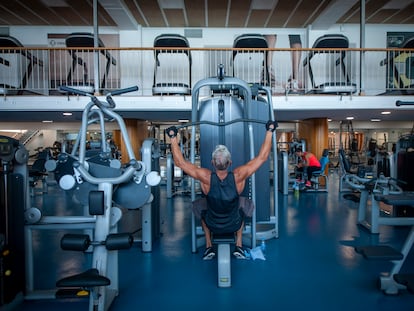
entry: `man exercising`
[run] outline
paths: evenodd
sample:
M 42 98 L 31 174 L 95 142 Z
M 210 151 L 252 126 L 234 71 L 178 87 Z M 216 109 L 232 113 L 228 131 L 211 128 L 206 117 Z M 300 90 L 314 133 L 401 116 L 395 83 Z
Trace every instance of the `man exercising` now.
M 302 177 L 305 181 L 305 186 L 307 187 L 311 187 L 311 183 L 310 179 L 314 171 L 318 171 L 321 169 L 321 165 L 319 161 L 313 153 L 309 152 L 303 152 L 302 147 L 298 147 L 295 149 L 295 153 L 299 160 L 298 164 L 297 165 L 297 171 L 305 173 Z
M 207 200 L 207 209 L 203 210 L 201 214 L 201 223 L 204 231 L 206 242 L 206 249 L 203 255 L 203 260 L 208 260 L 214 258 L 216 254 L 211 241 L 211 232 L 220 234 L 236 232 L 236 244 L 233 254 L 236 258 L 244 259 L 245 255 L 242 245 L 242 234 L 245 214 L 239 207 L 239 197 L 243 190 L 247 179 L 249 177 L 259 169 L 261 165 L 267 161 L 270 153 L 272 142 L 272 134 L 275 130 L 278 122 L 269 120 L 266 124 L 266 135 L 259 152 L 256 156 L 245 164 L 238 167 L 231 171 L 228 170 L 232 162 L 230 153 L 226 146 L 222 145 L 218 145 L 212 153 L 212 164 L 214 168 L 214 172 L 206 168 L 199 167 L 184 159 L 179 146 L 177 138 L 178 131 L 175 126 L 169 127 L 166 131 L 167 135 L 171 138 L 171 149 L 175 165 L 182 169 L 186 174 L 200 181 L 201 189 Z

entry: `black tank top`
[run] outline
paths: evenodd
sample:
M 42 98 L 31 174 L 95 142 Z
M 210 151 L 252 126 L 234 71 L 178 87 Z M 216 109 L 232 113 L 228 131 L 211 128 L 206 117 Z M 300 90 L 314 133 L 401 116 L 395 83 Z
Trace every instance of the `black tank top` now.
M 219 234 L 236 232 L 241 226 L 243 218 L 239 210 L 239 198 L 233 173 L 229 172 L 225 179 L 222 182 L 215 173 L 212 173 L 210 179 L 210 189 L 206 197 L 208 206 L 204 219 L 206 224 L 213 233 L 217 233 Z

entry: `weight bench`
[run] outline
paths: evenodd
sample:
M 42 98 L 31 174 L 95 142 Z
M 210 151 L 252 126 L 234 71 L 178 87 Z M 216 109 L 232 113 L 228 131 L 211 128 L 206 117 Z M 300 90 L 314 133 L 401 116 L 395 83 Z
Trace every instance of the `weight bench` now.
M 75 297 L 88 296 L 90 292 L 94 295 L 93 300 L 94 302 L 98 300 L 98 293 L 92 289 L 104 286 L 108 286 L 111 284 L 110 279 L 104 276 L 100 275 L 98 269 L 92 268 L 80 274 L 71 276 L 61 279 L 56 282 L 57 287 L 63 287 L 66 289 L 61 289 L 56 292 L 56 297 L 77 296 Z
M 108 218 L 112 214 L 107 211 L 105 205 L 105 195 L 104 191 L 98 190 L 89 192 L 89 214 L 98 217 L 95 226 L 94 238 L 97 240 L 92 240 L 88 234 L 67 233 L 62 237 L 60 245 L 63 250 L 79 251 L 86 252 L 90 246 L 93 246 L 92 268 L 80 273 L 63 278 L 57 281 L 56 285 L 59 289 L 56 293 L 56 297 L 78 297 L 89 296 L 89 311 L 105 311 L 108 307 L 113 299 L 119 294 L 118 281 L 117 251 L 131 248 L 134 239 L 130 233 L 119 233 L 113 232 L 106 235 L 105 240 L 97 239 L 105 230 L 102 225 L 108 224 L 112 221 L 106 218 L 104 222 L 100 221 L 104 217 Z M 108 252 L 114 251 L 111 256 Z
M 218 287 L 231 287 L 231 252 L 230 245 L 235 243 L 235 233 L 228 233 L 226 234 L 212 234 L 212 243 L 217 245 L 217 255 L 218 277 Z
M 381 260 L 392 261 L 393 266 L 390 272 L 381 276 L 380 279 L 380 289 L 386 294 L 393 295 L 398 294 L 399 289 L 407 289 L 413 293 L 414 286 L 414 274 L 399 274 L 400 271 L 411 249 L 414 242 L 414 225 L 413 223 L 411 229 L 400 251 L 386 245 L 377 245 L 361 246 L 355 247 L 355 251 L 369 260 Z M 375 195 L 375 200 L 387 204 L 395 206 L 410 206 L 414 209 L 414 193 L 411 192 L 398 195 Z

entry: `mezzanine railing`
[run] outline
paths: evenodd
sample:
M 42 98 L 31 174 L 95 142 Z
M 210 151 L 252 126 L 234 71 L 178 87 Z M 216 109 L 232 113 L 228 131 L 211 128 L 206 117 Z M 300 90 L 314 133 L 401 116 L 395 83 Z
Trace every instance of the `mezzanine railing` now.
M 250 83 L 261 83 L 271 87 L 274 94 L 318 94 L 327 92 L 350 93 L 355 95 L 414 94 L 414 49 L 240 49 L 228 48 L 214 49 L 196 48 L 164 49 L 146 48 L 65 48 L 0 48 L 0 92 L 8 96 L 18 94 L 59 95 L 59 85 L 70 85 L 102 92 L 138 84 L 140 90 L 135 95 L 147 96 L 169 94 L 184 94 L 191 91 L 191 86 L 201 79 L 217 75 L 217 65 L 223 64 L 227 75 L 240 78 Z

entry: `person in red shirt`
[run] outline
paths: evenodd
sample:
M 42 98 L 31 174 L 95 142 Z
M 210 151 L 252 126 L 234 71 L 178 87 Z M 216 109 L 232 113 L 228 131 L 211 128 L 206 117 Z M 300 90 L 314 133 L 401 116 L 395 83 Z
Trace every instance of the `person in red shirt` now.
M 305 182 L 305 186 L 307 187 L 311 187 L 311 184 L 310 179 L 312 175 L 312 172 L 317 171 L 321 169 L 321 165 L 319 161 L 315 155 L 313 153 L 309 152 L 304 152 L 301 147 L 297 147 L 295 150 L 295 154 L 299 159 L 297 166 L 297 171 L 302 172 L 303 172 L 302 178 Z

